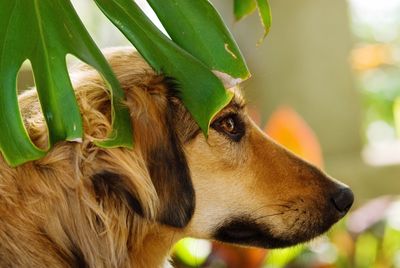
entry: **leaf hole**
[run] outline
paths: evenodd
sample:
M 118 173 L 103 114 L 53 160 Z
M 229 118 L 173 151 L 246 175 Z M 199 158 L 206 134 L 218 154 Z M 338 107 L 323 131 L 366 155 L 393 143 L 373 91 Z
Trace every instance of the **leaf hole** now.
M 94 1 L 71 0 L 71 2 L 79 16 L 79 17 L 84 25 L 97 45 L 101 48 L 113 46 L 123 46 L 130 45 L 130 43 L 125 37 L 110 21 L 101 11 L 97 6 Z
M 29 60 L 25 60 L 21 66 L 17 78 L 17 88 L 19 96 L 18 99 L 19 106 L 23 120 L 24 126 L 32 142 L 39 148 L 43 150 L 46 150 L 48 146 L 48 131 L 35 86 L 35 82 L 31 63 Z
M 83 23 L 95 42 L 100 48 L 104 48 L 114 46 L 130 46 L 132 45 L 124 35 L 101 11 L 93 1 L 72 0 L 71 2 Z M 135 0 L 136 4 L 140 7 L 145 14 L 156 26 L 159 29 L 168 37 L 167 32 L 158 18 L 156 14 L 146 0 Z
M 18 93 L 22 93 L 22 92 L 31 88 L 35 86 L 31 62 L 29 60 L 25 60 L 21 66 L 17 77 L 17 85 Z

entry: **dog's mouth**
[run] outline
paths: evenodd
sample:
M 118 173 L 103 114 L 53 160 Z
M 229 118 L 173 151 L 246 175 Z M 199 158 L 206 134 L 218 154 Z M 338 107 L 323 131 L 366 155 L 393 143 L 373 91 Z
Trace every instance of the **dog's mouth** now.
M 276 248 L 282 248 L 291 246 L 308 241 L 313 238 L 320 235 L 328 230 L 337 220 L 332 221 L 328 220 L 322 224 L 318 225 L 313 225 L 313 228 L 301 228 L 301 230 L 287 230 L 288 234 L 284 236 L 280 235 L 280 236 L 275 235 L 267 225 L 259 223 L 249 217 L 237 217 L 226 222 L 218 226 L 215 231 L 213 237 L 217 240 L 224 242 L 248 246 L 258 247 L 271 249 Z
M 214 238 L 219 241 L 236 244 L 250 246 L 266 248 L 280 248 L 290 246 L 298 242 L 290 240 L 278 238 L 272 235 L 268 228 L 257 223 L 253 220 L 249 219 L 242 219 L 237 218 L 225 223 L 218 227 L 214 233 Z

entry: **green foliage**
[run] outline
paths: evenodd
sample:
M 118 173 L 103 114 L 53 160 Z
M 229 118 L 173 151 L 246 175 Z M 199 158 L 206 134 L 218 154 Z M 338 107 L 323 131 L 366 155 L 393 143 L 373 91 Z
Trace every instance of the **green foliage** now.
M 82 124 L 71 83 L 68 76 L 65 59 L 67 54 L 72 54 L 96 68 L 104 77 L 112 90 L 113 118 L 114 131 L 109 140 L 102 144 L 106 146 L 132 146 L 130 121 L 128 111 L 119 104 L 124 96 L 117 81 L 103 56 L 90 37 L 69 1 L 55 0 L 14 0 L 12 1 L 0 1 L 0 123 L 2 130 L 0 137 L 0 149 L 8 163 L 14 166 L 43 157 L 45 152 L 36 147 L 30 140 L 24 128 L 18 107 L 16 88 L 16 79 L 18 71 L 24 60 L 29 59 L 33 68 L 36 84 L 49 132 L 50 146 L 58 141 L 65 140 L 74 141 L 82 138 Z
M 124 95 L 122 90 L 106 61 L 86 30 L 69 1 L 55 0 L 0 1 L 0 126 L 4 127 L 0 135 L 0 150 L 7 162 L 13 166 L 43 157 L 47 151 L 36 147 L 31 141 L 24 127 L 19 109 L 16 88 L 16 80 L 19 69 L 26 59 L 31 61 L 38 93 L 49 134 L 49 144 L 47 150 L 59 140 L 78 141 L 83 137 L 82 122 L 66 66 L 66 55 L 71 54 L 95 68 L 103 76 L 111 94 L 113 130 L 108 139 L 96 143 L 103 147 L 114 147 L 121 146 L 131 148 L 133 144 L 131 127 L 128 110 L 121 105 Z M 180 87 L 180 97 L 203 131 L 207 135 L 210 121 L 230 100 L 233 95 L 224 88 L 233 86 L 249 77 L 249 72 L 239 48 L 217 12 L 207 0 L 192 1 L 174 0 L 159 1 L 148 0 L 172 38 L 172 41 L 162 34 L 143 13 L 134 1 L 126 0 L 117 1 L 95 0 L 99 7 L 136 47 L 142 55 L 156 71 L 162 73 L 175 79 Z M 235 1 L 235 16 L 239 19 L 254 11 L 257 3 L 266 34 L 270 26 L 270 12 L 267 0 Z
M 78 141 L 82 138 L 82 121 L 68 74 L 65 59 L 67 54 L 72 54 L 95 68 L 104 78 L 109 88 L 112 101 L 113 131 L 108 139 L 96 144 L 105 147 L 132 147 L 132 132 L 128 110 L 121 105 L 124 94 L 106 61 L 86 30 L 69 1 L 55 0 L 14 0 L 0 2 L 0 122 L 3 129 L 0 135 L 0 150 L 8 163 L 13 166 L 43 157 L 46 151 L 36 147 L 31 141 L 24 127 L 19 109 L 16 88 L 16 78 L 20 67 L 26 59 L 31 61 L 38 93 L 48 128 L 50 144 L 47 149 L 61 140 Z M 155 70 L 176 79 L 180 87 L 180 97 L 206 135 L 210 121 L 231 99 L 232 94 L 226 91 L 223 84 L 215 75 L 219 76 L 228 88 L 251 76 L 234 40 L 217 12 L 207 0 L 193 1 L 172 0 L 168 1 L 149 1 L 173 39 L 172 41 L 162 34 L 147 18 L 134 2 L 130 0 L 113 1 L 95 0 L 99 7 L 136 47 L 143 56 Z M 261 14 L 265 14 L 265 0 L 259 6 Z

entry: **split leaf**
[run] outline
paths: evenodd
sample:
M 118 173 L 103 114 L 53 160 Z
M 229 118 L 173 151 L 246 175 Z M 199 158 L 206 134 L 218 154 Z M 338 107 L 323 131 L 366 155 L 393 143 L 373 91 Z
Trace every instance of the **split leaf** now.
M 179 88 L 179 96 L 202 130 L 207 135 L 210 122 L 215 115 L 217 113 L 230 102 L 232 95 L 229 91 L 226 91 L 220 80 L 210 71 L 208 67 L 177 45 L 167 37 L 151 22 L 134 1 L 128 0 L 113 1 L 105 0 L 94 0 L 103 12 L 124 34 L 137 49 L 150 65 L 158 72 L 162 73 L 166 76 L 175 79 Z M 177 23 L 175 27 L 180 27 Z M 191 4 L 196 1 L 190 1 Z
M 48 128 L 50 142 L 49 147 L 59 141 L 65 140 L 72 141 L 79 141 L 83 134 L 81 117 L 66 67 L 66 55 L 71 54 L 94 67 L 103 75 L 111 90 L 113 113 L 113 131 L 109 140 L 99 144 L 110 147 L 119 146 L 132 147 L 132 129 L 130 125 L 129 111 L 120 104 L 124 96 L 122 89 L 103 56 L 87 32 L 70 2 L 62 0 L 14 0 L 12 1 L 0 1 L 0 124 L 2 128 L 0 135 L 0 149 L 4 157 L 9 164 L 14 166 L 43 157 L 46 152 L 36 147 L 31 141 L 24 127 L 18 105 L 16 82 L 18 71 L 23 62 L 28 58 L 31 62 L 39 97 Z

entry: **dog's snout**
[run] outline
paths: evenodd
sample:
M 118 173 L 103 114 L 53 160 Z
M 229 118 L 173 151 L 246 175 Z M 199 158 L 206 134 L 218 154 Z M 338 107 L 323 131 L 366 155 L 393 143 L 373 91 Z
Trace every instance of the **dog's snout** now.
M 351 207 L 354 201 L 354 196 L 352 191 L 347 187 L 341 187 L 331 198 L 331 200 L 336 209 L 339 213 L 343 215 L 347 213 Z

